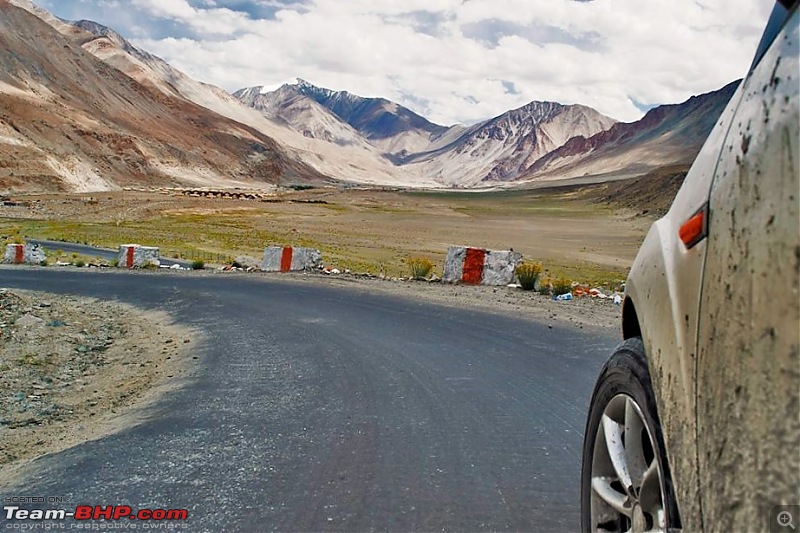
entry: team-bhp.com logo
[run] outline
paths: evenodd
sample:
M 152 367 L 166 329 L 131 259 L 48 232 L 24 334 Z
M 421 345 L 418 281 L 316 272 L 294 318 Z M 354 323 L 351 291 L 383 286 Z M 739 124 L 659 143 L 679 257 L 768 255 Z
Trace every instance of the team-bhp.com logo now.
M 77 521 L 95 521 L 99 520 L 112 521 L 141 521 L 145 523 L 170 523 L 188 520 L 188 509 L 144 509 L 135 511 L 129 506 L 122 505 L 118 506 L 99 506 L 79 505 L 72 509 L 24 509 L 16 505 L 4 505 L 3 514 L 8 526 L 15 523 L 22 524 L 38 521 L 63 521 L 69 519 Z M 18 529 L 29 529 L 24 526 Z M 153 529 L 153 526 L 146 529 Z

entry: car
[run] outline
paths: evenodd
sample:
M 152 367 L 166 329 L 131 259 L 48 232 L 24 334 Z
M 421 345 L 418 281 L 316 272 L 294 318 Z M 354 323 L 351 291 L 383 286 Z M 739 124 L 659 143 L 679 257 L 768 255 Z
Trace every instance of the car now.
M 724 110 L 688 172 L 667 214 L 652 225 L 629 272 L 622 309 L 622 340 L 601 370 L 591 398 L 584 437 L 581 488 L 581 518 L 583 531 L 764 531 L 800 523 L 800 352 L 800 42 L 798 0 L 776 1 L 751 67 Z

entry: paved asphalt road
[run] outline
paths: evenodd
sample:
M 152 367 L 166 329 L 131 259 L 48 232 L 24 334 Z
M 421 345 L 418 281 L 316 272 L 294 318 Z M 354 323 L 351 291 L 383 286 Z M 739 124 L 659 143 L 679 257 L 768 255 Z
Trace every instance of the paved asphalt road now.
M 195 380 L 163 399 L 142 425 L 35 461 L 21 486 L 0 488 L 0 496 L 68 496 L 74 504 L 128 505 L 136 509 L 189 509 L 188 531 L 220 532 L 305 531 L 576 531 L 579 527 L 579 466 L 583 425 L 594 378 L 616 339 L 472 310 L 460 310 L 348 289 L 241 276 L 197 276 L 174 272 L 134 273 L 0 268 L 0 286 L 120 299 L 142 307 L 167 310 L 180 322 L 205 331 L 207 339 L 195 346 L 201 367 Z
M 118 250 L 99 248 L 86 245 L 56 241 L 40 240 L 35 240 L 31 239 L 27 242 L 40 245 L 47 250 L 56 251 L 60 250 L 66 253 L 75 253 L 92 257 L 98 257 L 108 261 L 112 261 L 118 258 Z M 191 263 L 187 261 L 175 260 L 165 258 L 160 258 L 161 265 L 170 266 L 177 264 L 186 267 Z

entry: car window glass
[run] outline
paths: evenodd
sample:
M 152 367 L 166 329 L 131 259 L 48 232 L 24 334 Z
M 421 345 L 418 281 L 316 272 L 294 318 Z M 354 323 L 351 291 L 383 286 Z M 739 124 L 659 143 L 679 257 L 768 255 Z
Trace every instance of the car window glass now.
M 780 2 L 776 2 L 765 29 L 759 44 L 752 64 L 749 70 L 752 71 L 759 62 L 783 26 L 788 17 L 789 9 Z

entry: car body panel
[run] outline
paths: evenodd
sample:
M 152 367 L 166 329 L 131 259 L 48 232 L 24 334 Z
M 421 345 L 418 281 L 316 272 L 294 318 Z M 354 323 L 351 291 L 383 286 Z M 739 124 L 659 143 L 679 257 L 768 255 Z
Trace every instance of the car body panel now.
M 800 297 L 798 290 L 800 271 L 800 216 L 798 206 L 800 171 L 798 96 L 799 82 L 797 16 L 796 7 L 786 26 L 731 99 L 693 165 L 669 212 L 652 226 L 634 262 L 628 279 L 625 306 L 634 306 L 639 328 L 627 327 L 626 336 L 641 334 L 646 352 L 681 522 L 684 531 L 765 529 L 772 505 L 800 503 L 800 397 Z M 709 237 L 689 249 L 679 240 L 679 230 L 707 201 L 709 208 Z
M 696 466 L 697 460 L 695 416 L 695 361 L 700 287 L 707 243 L 702 241 L 688 250 L 679 239 L 679 227 L 695 214 L 707 201 L 722 145 L 730 128 L 742 93 L 740 87 L 731 98 L 691 168 L 669 212 L 652 226 L 633 264 L 626 286 L 626 305 L 634 305 L 639 319 L 639 327 L 647 356 L 675 488 L 684 526 L 699 523 L 701 516 L 698 495 L 699 483 Z
M 691 168 L 667 215 L 653 224 L 630 270 L 622 316 L 624 337 L 642 336 L 666 451 L 668 469 L 678 513 L 670 518 L 669 529 L 737 531 L 767 530 L 773 506 L 800 504 L 800 115 L 800 41 L 797 0 L 781 0 L 774 9 L 750 71 L 729 102 Z M 702 209 L 706 214 L 703 236 L 685 245 L 680 238 L 681 227 Z
M 734 128 L 729 132 L 716 173 L 709 204 L 711 212 L 706 270 L 701 301 L 697 374 L 699 475 L 705 528 L 717 530 L 766 530 L 772 507 L 800 503 L 800 259 L 800 55 L 799 11 L 795 9 L 788 22 L 746 81 Z

